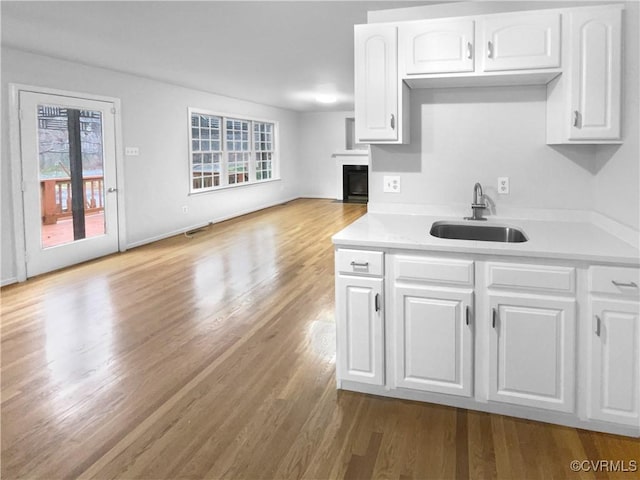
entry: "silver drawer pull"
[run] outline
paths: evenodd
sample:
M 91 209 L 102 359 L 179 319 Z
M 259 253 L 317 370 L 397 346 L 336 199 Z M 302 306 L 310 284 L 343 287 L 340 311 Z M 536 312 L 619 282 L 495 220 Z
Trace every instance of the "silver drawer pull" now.
M 369 262 L 364 262 L 364 263 L 352 261 L 350 264 L 352 266 L 356 268 L 360 267 L 361 268 L 366 268 L 369 266 Z
M 622 282 L 618 282 L 614 280 L 612 280 L 612 284 L 616 286 L 617 287 L 623 287 L 634 288 L 638 288 L 638 285 L 634 282 L 627 282 L 629 283 Z

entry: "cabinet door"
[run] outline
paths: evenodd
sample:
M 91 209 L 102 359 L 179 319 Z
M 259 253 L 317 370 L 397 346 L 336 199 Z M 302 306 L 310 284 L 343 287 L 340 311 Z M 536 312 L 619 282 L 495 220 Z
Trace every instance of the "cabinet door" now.
M 422 74 L 460 72 L 472 72 L 474 68 L 473 52 L 474 32 L 474 24 L 473 20 L 455 21 L 434 21 L 407 22 L 399 27 L 400 46 L 404 60 L 405 74 Z
M 398 104 L 397 51 L 397 29 L 393 26 L 371 24 L 371 25 L 355 25 L 355 125 L 357 141 L 364 143 L 380 140 L 397 140 Z
M 618 9 L 607 9 L 594 12 L 589 11 L 570 14 L 570 35 L 571 102 L 570 140 L 599 139 L 620 139 L 621 67 L 621 19 L 622 11 Z
M 382 306 L 383 279 L 338 275 L 336 282 L 336 319 L 338 334 L 337 359 L 337 370 L 339 379 L 378 385 L 384 385 L 384 340 Z
M 567 412 L 574 412 L 575 356 L 575 300 L 551 297 L 529 296 L 507 296 L 489 295 L 490 301 L 490 381 L 489 400 Z
M 556 68 L 560 66 L 560 13 L 537 13 L 527 12 L 526 14 L 508 15 L 498 15 L 485 18 L 481 23 L 482 38 L 479 50 L 484 50 L 483 71 L 498 71 L 549 68 Z
M 594 316 L 593 321 L 590 366 L 591 383 L 590 418 L 637 426 L 640 418 L 639 412 L 640 368 L 640 308 L 637 302 L 595 300 L 591 303 Z
M 472 395 L 472 360 L 473 356 L 471 315 L 473 294 L 471 290 L 445 290 L 416 287 L 397 287 L 395 290 L 396 386 L 406 388 L 468 397 Z

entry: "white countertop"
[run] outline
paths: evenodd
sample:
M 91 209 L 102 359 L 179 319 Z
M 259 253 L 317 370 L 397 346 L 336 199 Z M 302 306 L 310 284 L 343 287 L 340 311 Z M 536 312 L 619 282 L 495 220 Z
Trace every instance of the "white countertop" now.
M 409 249 L 474 254 L 538 257 L 599 263 L 627 264 L 636 266 L 640 265 L 640 251 L 628 243 L 589 222 L 577 222 L 501 219 L 497 217 L 490 218 L 484 225 L 498 224 L 516 227 L 525 233 L 528 238 L 528 242 L 514 243 L 444 239 L 431 236 L 429 232 L 433 223 L 437 221 L 446 221 L 459 222 L 464 221 L 459 217 L 454 217 L 423 215 L 405 215 L 378 213 L 368 213 L 332 237 L 333 243 L 338 246 L 378 248 Z

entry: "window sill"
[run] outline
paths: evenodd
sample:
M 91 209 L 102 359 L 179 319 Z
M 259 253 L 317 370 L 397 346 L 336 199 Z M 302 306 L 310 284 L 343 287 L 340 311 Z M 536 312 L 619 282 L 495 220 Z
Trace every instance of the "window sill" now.
M 222 186 L 214 187 L 206 189 L 195 191 L 190 191 L 188 196 L 195 195 L 199 195 L 218 192 L 221 191 L 238 188 L 256 186 L 281 181 L 281 178 L 273 178 L 271 179 L 252 182 L 247 182 Z

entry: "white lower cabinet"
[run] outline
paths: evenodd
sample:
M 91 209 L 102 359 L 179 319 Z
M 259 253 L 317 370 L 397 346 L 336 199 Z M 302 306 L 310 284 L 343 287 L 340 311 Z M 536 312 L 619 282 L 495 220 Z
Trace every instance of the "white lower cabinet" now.
M 384 256 L 382 252 L 350 249 L 337 249 L 335 255 L 336 279 L 335 278 L 336 298 L 337 349 L 336 361 L 338 382 L 345 380 L 380 386 L 385 384 L 385 369 L 384 349 L 385 343 L 383 305 L 384 281 Z
M 449 258 L 418 252 L 377 252 L 364 250 L 338 249 L 336 253 L 337 373 L 339 387 L 363 392 L 481 410 L 639 437 L 640 427 L 640 269 L 621 266 L 586 266 L 582 264 L 549 260 L 546 265 L 535 259 L 520 258 L 517 263 L 496 256 L 491 258 L 452 254 Z
M 338 357 L 339 379 L 359 382 L 376 385 L 384 385 L 384 328 L 381 307 L 383 288 L 383 280 L 379 278 L 373 278 L 339 275 L 336 280 L 338 323 Z
M 457 290 L 422 287 L 403 287 L 395 287 L 395 378 L 396 386 L 406 388 L 468 397 L 472 395 L 472 371 L 473 354 L 471 317 L 473 305 L 473 294 L 471 290 Z
M 518 295 L 511 296 L 490 294 L 490 365 L 489 400 L 566 412 L 574 412 L 575 369 L 575 299 Z
M 640 383 L 640 307 L 637 301 L 605 300 L 598 299 L 591 302 L 594 319 L 591 335 L 592 339 L 590 361 L 591 393 L 590 418 L 630 425 L 636 425 L 640 422 L 639 407 Z
M 593 419 L 640 428 L 640 269 L 635 268 L 596 266 L 589 269 L 590 308 L 592 316 L 587 337 L 589 346 L 588 373 L 590 384 L 588 415 Z

